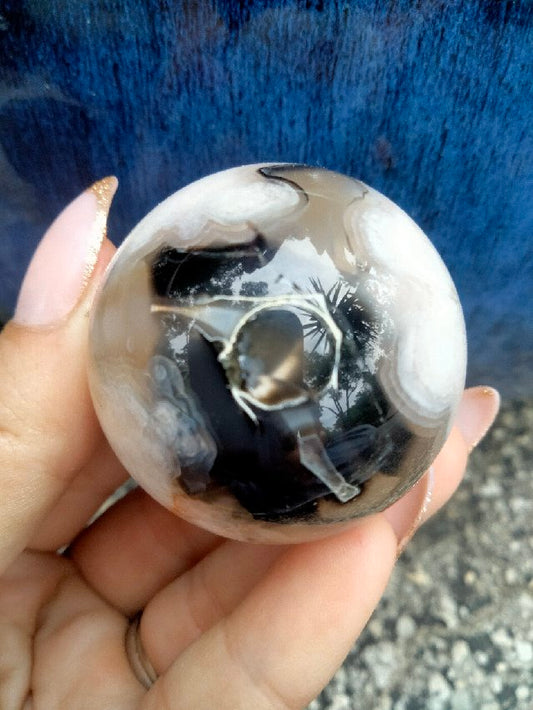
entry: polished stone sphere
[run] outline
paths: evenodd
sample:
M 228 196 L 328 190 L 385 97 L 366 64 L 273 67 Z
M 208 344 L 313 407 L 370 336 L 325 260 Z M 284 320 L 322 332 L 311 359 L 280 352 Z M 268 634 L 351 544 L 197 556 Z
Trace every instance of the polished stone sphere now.
M 123 465 L 148 493 L 179 516 L 222 535 L 243 540 L 281 542 L 300 541 L 332 533 L 359 517 L 384 509 L 406 492 L 427 469 L 445 441 L 464 386 L 466 345 L 462 312 L 452 280 L 433 246 L 413 221 L 395 204 L 362 182 L 324 169 L 289 164 L 241 166 L 215 174 L 185 187 L 161 203 L 137 225 L 114 257 L 93 311 L 90 341 L 90 385 L 96 410 L 106 436 Z

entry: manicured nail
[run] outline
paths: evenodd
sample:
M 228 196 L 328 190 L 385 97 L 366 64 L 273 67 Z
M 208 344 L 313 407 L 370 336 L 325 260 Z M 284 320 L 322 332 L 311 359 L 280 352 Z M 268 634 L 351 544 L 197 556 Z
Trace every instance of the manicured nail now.
M 500 395 L 493 387 L 479 386 L 465 390 L 458 411 L 455 423 L 462 435 L 470 451 L 483 439 L 492 425 L 498 413 L 500 405 Z
M 14 320 L 18 324 L 30 326 L 52 325 L 66 317 L 76 306 L 92 276 L 106 232 L 107 217 L 112 199 L 119 183 L 115 177 L 108 177 L 95 183 L 80 195 L 63 210 L 48 229 L 37 248 L 24 278 L 15 311 Z
M 434 486 L 434 470 L 432 466 L 410 491 L 390 507 L 383 512 L 394 531 L 398 542 L 398 556 L 402 552 L 419 527 L 425 520 L 432 498 Z
M 418 529 L 424 522 L 427 518 L 429 507 L 432 501 L 435 482 L 435 473 L 432 465 L 420 483 L 424 483 L 425 490 L 424 495 L 418 509 L 416 516 L 412 520 L 409 527 L 396 531 L 398 540 L 397 554 L 400 556 Z

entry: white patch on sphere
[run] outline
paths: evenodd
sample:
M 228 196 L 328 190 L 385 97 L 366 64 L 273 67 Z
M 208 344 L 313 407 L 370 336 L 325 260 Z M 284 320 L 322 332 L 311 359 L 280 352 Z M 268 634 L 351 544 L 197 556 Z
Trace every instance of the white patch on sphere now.
M 466 365 L 466 342 L 463 317 L 455 287 L 447 270 L 436 250 L 422 231 L 404 211 L 370 187 L 368 194 L 352 211 L 351 224 L 356 250 L 363 250 L 364 256 L 371 265 L 371 281 L 375 282 L 374 289 L 382 319 L 388 314 L 395 332 L 396 357 L 391 359 L 391 366 L 384 368 L 383 386 L 401 411 L 422 426 L 426 419 L 441 416 L 458 398 L 458 387 L 462 387 Z

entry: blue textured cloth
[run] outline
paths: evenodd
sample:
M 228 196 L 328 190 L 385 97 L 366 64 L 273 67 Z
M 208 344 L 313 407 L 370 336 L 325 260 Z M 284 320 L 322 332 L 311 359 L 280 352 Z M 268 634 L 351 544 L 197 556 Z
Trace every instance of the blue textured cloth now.
M 314 163 L 359 177 L 389 196 L 411 214 L 436 244 L 454 277 L 464 305 L 470 340 L 470 379 L 496 384 L 509 393 L 533 393 L 531 305 L 533 274 L 531 101 L 533 4 L 527 0 L 423 0 L 300 1 L 296 0 L 184 1 L 95 0 L 91 2 L 56 0 L 4 0 L 0 20 L 0 303 L 6 316 L 13 307 L 20 279 L 41 232 L 60 208 L 91 182 L 107 174 L 117 174 L 121 184 L 111 213 L 110 236 L 118 243 L 140 217 L 164 197 L 191 180 L 229 166 L 262 160 Z

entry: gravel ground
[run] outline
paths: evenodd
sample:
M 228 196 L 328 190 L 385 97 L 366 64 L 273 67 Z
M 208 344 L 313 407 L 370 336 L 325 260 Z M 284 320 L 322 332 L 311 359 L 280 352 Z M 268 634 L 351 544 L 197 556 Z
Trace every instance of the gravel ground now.
M 533 402 L 513 401 L 504 405 L 494 428 L 478 449 L 474 451 L 464 483 L 450 504 L 419 532 L 398 563 L 385 595 L 364 633 L 343 666 L 321 696 L 307 710 L 533 710 L 533 483 Z

